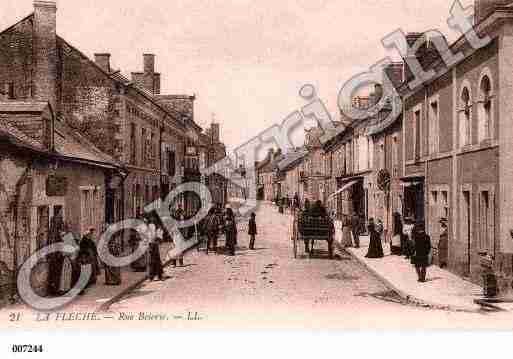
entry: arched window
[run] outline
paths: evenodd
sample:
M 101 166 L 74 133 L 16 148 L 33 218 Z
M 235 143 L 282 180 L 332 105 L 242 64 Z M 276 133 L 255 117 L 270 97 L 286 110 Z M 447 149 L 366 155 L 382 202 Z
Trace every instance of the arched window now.
M 460 101 L 459 117 L 460 139 L 460 147 L 462 147 L 471 144 L 471 124 L 472 106 L 471 95 L 468 87 L 464 87 L 461 92 Z
M 478 134 L 479 142 L 488 139 L 492 138 L 492 87 L 490 78 L 488 75 L 484 75 L 481 79 L 480 84 L 479 91 L 480 89 L 480 95 L 478 107 Z

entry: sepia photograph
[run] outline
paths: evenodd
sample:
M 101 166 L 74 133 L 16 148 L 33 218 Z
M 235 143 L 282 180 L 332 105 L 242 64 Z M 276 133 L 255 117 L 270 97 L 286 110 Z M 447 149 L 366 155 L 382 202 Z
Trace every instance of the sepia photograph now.
M 247 0 L 113 0 L 106 2 L 87 0 L 2 0 L 0 19 L 0 331 L 21 334 L 15 343 L 5 337 L 8 355 L 48 352 L 45 340 L 21 340 L 23 331 L 70 333 L 189 330 L 191 334 L 220 330 L 322 331 L 340 333 L 394 331 L 397 349 L 412 331 L 512 331 L 513 322 L 513 1 L 497 0 L 344 0 L 251 1 Z

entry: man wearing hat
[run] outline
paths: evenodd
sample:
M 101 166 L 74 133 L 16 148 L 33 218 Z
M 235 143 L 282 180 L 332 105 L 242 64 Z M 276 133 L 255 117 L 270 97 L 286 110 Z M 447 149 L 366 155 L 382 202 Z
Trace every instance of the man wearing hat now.
M 446 218 L 441 218 L 440 221 L 440 237 L 438 247 L 438 258 L 439 266 L 442 268 L 447 267 L 448 255 L 448 222 Z

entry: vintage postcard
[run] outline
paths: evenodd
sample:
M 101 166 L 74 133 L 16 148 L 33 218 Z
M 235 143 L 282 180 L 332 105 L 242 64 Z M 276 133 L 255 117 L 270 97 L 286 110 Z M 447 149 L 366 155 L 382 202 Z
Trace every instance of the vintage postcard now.
M 496 0 L 364 1 L 307 0 L 285 1 L 189 1 L 141 0 L 81 1 L 3 0 L 0 15 L 0 328 L 9 330 L 168 329 L 304 329 L 308 330 L 513 329 L 513 1 Z M 12 353 L 39 352 L 44 347 L 21 342 L 8 350 Z

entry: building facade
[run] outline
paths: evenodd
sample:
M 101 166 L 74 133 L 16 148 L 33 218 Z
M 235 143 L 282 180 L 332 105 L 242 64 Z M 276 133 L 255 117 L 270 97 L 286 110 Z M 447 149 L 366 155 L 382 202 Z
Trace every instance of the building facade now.
M 115 217 L 115 205 L 113 195 L 113 183 L 120 183 L 126 176 L 126 171 L 123 166 L 110 156 L 102 152 L 64 122 L 60 121 L 55 117 L 50 104 L 46 102 L 9 100 L 0 103 L 0 223 L 1 229 L 0 234 L 0 293 L 12 293 L 15 281 L 15 274 L 20 265 L 36 252 L 51 243 L 51 225 L 56 217 L 61 217 L 64 223 L 63 230 L 74 234 L 77 239 L 93 227 L 99 234 L 104 228 L 105 224 Z M 37 266 L 32 276 L 34 289 L 41 295 L 46 295 L 47 262 L 44 258 Z
M 486 46 L 474 50 L 464 37 L 449 46 L 453 53 L 460 52 L 465 55 L 461 61 L 449 68 L 440 61 L 435 61 L 425 68 L 437 70 L 437 76 L 423 87 L 411 90 L 403 86 L 402 91 L 404 106 L 403 138 L 405 187 L 404 192 L 405 207 L 417 220 L 424 220 L 433 240 L 436 250 L 439 240 L 439 222 L 441 218 L 447 219 L 449 226 L 449 250 L 446 258 L 437 259 L 448 263 L 449 270 L 480 283 L 484 263 L 489 264 L 498 276 L 502 289 L 509 288 L 512 280 L 513 248 L 511 229 L 513 212 L 511 159 L 513 155 L 511 115 L 512 111 L 511 92 L 511 50 L 513 43 L 509 34 L 513 29 L 513 10 L 501 1 L 476 1 L 476 32 L 482 38 L 487 35 L 491 40 Z

